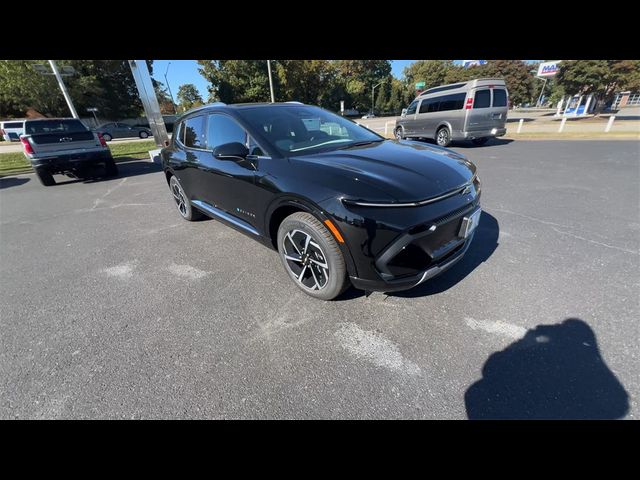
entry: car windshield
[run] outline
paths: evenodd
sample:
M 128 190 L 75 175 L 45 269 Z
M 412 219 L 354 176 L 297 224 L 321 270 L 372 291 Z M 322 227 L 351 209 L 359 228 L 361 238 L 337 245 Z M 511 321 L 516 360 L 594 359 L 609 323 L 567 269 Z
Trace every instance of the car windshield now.
M 317 107 L 300 105 L 281 105 L 239 109 L 237 113 L 256 130 L 261 133 L 270 144 L 284 156 L 299 155 L 304 155 L 343 148 L 352 145 L 383 141 L 384 138 L 342 117 Z

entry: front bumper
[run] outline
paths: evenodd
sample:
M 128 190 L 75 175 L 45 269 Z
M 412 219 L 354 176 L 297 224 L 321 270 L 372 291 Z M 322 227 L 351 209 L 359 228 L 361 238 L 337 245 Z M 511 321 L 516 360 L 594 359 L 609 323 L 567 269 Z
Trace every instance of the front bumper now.
M 35 158 L 30 159 L 32 166 L 36 169 L 44 169 L 51 172 L 71 171 L 89 167 L 98 164 L 107 162 L 112 160 L 112 156 L 109 149 L 104 150 L 63 154 L 49 157 Z
M 375 291 L 390 292 L 410 289 L 442 273 L 450 268 L 463 258 L 471 243 L 475 234 L 475 232 L 460 244 L 462 248 L 458 249 L 455 253 L 441 262 L 437 263 L 426 270 L 416 275 L 397 279 L 379 280 L 371 280 L 350 276 L 351 283 L 355 288 L 367 291 Z

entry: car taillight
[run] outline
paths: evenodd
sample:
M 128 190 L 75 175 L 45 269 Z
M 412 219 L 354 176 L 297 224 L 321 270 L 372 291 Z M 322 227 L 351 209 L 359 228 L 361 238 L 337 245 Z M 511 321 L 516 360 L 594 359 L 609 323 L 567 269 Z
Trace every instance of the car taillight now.
M 97 133 L 97 135 L 101 145 L 104 147 L 107 147 L 107 144 L 103 137 L 100 133 Z
M 27 138 L 20 138 L 20 140 L 24 148 L 24 152 L 27 154 L 34 154 L 33 148 L 32 147 Z
M 468 97 L 466 101 L 465 109 L 472 109 L 473 105 L 473 99 L 472 97 Z

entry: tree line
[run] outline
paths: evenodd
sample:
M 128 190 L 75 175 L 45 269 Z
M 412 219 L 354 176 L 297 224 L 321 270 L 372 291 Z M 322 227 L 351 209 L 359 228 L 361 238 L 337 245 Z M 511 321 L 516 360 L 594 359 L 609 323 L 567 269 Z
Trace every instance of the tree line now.
M 371 110 L 372 88 L 376 84 L 374 109 L 377 114 L 399 114 L 416 95 L 416 82 L 424 82 L 424 89 L 479 77 L 497 77 L 506 79 L 512 105 L 535 104 L 544 83 L 536 77 L 537 65 L 518 60 L 489 60 L 486 64 L 469 68 L 458 67 L 452 60 L 418 60 L 405 68 L 401 79 L 392 77 L 390 60 L 272 60 L 271 65 L 276 101 L 299 101 L 339 112 L 341 100 L 345 102 L 345 109 L 363 112 Z M 88 116 L 87 108 L 98 108 L 99 117 L 111 119 L 131 118 L 143 115 L 143 110 L 127 60 L 58 60 L 59 67 L 67 65 L 75 69 L 77 73 L 64 79 L 79 114 Z M 640 91 L 640 60 L 574 60 L 560 62 L 560 72 L 544 86 L 547 102 L 554 103 L 566 94 L 596 94 L 599 110 L 620 90 Z M 44 60 L 1 60 L 0 65 L 0 118 L 24 117 L 29 110 L 49 116 L 68 116 L 68 109 L 54 77 L 37 73 L 32 64 L 48 62 Z M 230 103 L 270 101 L 267 61 L 263 60 L 198 60 L 199 72 L 209 83 L 207 102 L 219 101 Z M 177 92 L 178 106 L 176 110 L 162 82 L 153 80 L 162 113 L 181 112 L 205 103 L 194 85 L 182 84 Z M 149 68 L 153 72 L 153 61 L 147 61 Z

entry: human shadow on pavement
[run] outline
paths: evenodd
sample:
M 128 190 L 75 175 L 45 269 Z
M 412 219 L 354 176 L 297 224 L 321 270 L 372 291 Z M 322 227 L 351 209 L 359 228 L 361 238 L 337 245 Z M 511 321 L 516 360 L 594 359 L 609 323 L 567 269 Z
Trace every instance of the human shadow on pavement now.
M 499 231 L 500 231 L 497 219 L 483 210 L 471 244 L 462 259 L 448 270 L 438 276 L 419 285 L 413 289 L 389 293 L 390 296 L 415 298 L 444 292 L 455 285 L 470 274 L 474 270 L 491 256 L 498 247 Z
M 12 187 L 21 185 L 29 182 L 30 178 L 26 177 L 21 178 L 13 177 L 4 177 L 0 179 L 0 189 L 4 189 Z
M 629 396 L 625 389 L 603 360 L 593 331 L 587 323 L 578 318 L 570 318 L 557 325 L 539 325 L 534 329 L 528 331 L 524 337 L 489 357 L 482 370 L 483 378 L 469 387 L 464 396 L 468 419 L 618 419 L 624 417 L 629 409 Z

